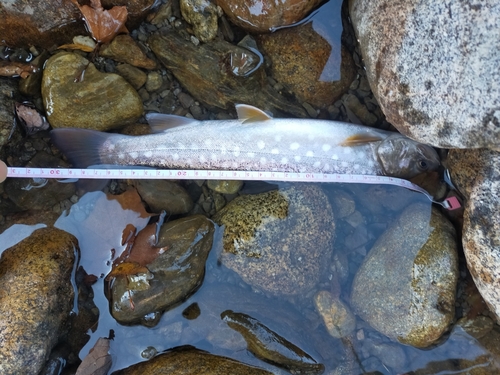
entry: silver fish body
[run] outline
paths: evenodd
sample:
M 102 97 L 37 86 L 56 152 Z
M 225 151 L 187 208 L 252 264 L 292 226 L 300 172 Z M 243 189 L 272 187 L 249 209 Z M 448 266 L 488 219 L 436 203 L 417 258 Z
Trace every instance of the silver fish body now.
M 80 167 L 102 164 L 146 166 L 175 169 L 214 169 L 299 172 L 383 175 L 405 178 L 410 178 L 425 171 L 435 169 L 439 164 L 438 154 L 431 147 L 418 143 L 397 133 L 352 124 L 323 120 L 285 119 L 273 119 L 257 108 L 241 105 L 237 108 L 240 119 L 200 121 L 177 116 L 154 114 L 147 118 L 156 134 L 140 136 L 130 136 L 77 129 L 57 129 L 52 132 L 52 139 L 73 164 Z

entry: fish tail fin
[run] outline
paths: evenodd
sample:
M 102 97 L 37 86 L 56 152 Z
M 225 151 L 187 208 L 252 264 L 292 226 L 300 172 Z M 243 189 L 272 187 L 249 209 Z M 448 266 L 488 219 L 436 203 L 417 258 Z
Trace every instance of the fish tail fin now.
M 93 130 L 70 128 L 53 129 L 50 134 L 50 135 L 53 142 L 63 153 L 74 167 L 82 168 L 86 168 L 92 165 L 104 164 L 101 158 L 102 145 L 113 135 Z

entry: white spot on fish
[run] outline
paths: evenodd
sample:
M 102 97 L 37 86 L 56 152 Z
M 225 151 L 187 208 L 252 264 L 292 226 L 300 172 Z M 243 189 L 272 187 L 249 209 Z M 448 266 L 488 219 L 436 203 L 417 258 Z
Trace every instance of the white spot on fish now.
M 360 165 L 359 164 L 355 164 L 354 167 L 354 169 L 359 170 L 360 169 Z
M 208 138 L 204 140 L 204 144 L 207 146 L 210 146 L 212 144 L 212 140 L 209 138 Z
M 325 164 L 323 168 L 324 171 L 329 171 L 330 169 L 330 168 L 329 164 Z
M 194 150 L 198 150 L 198 148 L 199 148 L 197 144 L 191 144 L 191 145 L 190 149 Z
M 349 165 L 347 162 L 343 161 L 341 164 L 342 167 L 347 168 Z
M 185 145 L 181 143 L 178 143 L 177 146 L 178 149 L 185 149 Z
M 129 153 L 129 156 L 134 159 L 136 159 L 138 157 L 138 153 L 136 152 L 133 152 Z
M 328 144 L 323 144 L 322 149 L 325 153 L 326 152 L 330 150 L 331 148 L 332 147 Z
M 297 155 L 298 156 L 294 156 L 294 160 L 297 162 L 299 162 L 301 159 L 301 157 Z
M 279 154 L 279 150 L 277 148 L 273 148 L 271 151 L 272 154 Z
M 108 146 L 109 151 L 111 151 L 115 149 L 115 145 L 111 143 L 109 143 Z
M 173 159 L 174 160 L 178 160 L 179 159 L 179 155 L 176 153 L 175 153 L 172 155 Z
M 338 160 L 339 158 L 337 154 L 333 154 L 332 157 L 333 160 Z
M 281 142 L 282 138 L 282 136 L 280 135 L 276 135 L 274 138 L 276 142 Z
M 265 147 L 265 142 L 261 140 L 257 142 L 257 145 L 259 149 L 264 149 Z
M 261 157 L 260 159 L 260 163 L 262 164 L 266 164 L 267 163 L 267 159 L 265 157 Z
M 284 164 L 288 163 L 288 158 L 284 157 L 281 159 L 281 163 Z
M 221 146 L 220 153 L 223 155 L 225 155 L 227 152 L 226 148 L 222 147 Z
M 236 169 L 236 167 L 237 169 L 239 165 L 238 162 L 236 162 L 236 161 L 232 163 L 232 167 Z
M 351 148 L 347 147 L 344 147 L 343 150 L 344 154 L 350 154 L 352 152 Z
M 307 157 L 313 157 L 314 156 L 314 152 L 312 151 L 307 151 L 306 154 Z
M 294 142 L 290 144 L 290 148 L 291 150 L 295 150 L 299 148 L 300 147 L 299 143 L 295 142 Z
M 372 160 L 368 160 L 367 164 L 369 165 L 367 166 L 373 167 L 374 165 L 374 161 Z
M 147 151 L 145 152 L 144 153 L 144 157 L 148 158 L 152 157 L 153 153 L 152 151 Z
M 118 158 L 120 159 L 124 159 L 125 155 L 123 153 L 119 153 L 121 154 L 118 154 Z
M 240 155 L 240 150 L 238 146 L 235 146 L 234 150 L 233 151 L 233 155 L 237 157 Z
M 247 155 L 248 157 L 253 158 L 255 157 L 255 153 L 251 152 L 248 152 Z
M 316 168 L 318 168 L 321 164 L 321 162 L 317 161 L 312 165 Z
M 205 156 L 203 155 L 199 155 L 199 160 L 201 163 L 205 163 L 207 161 Z
M 216 161 L 217 159 L 217 154 L 213 153 L 210 155 L 211 160 Z

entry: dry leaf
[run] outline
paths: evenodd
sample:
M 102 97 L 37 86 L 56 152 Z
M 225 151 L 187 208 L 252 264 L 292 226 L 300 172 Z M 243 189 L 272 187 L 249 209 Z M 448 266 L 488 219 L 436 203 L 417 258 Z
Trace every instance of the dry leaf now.
M 6 61 L 0 60 L 0 76 L 8 76 L 10 77 L 15 76 L 19 76 L 22 78 L 27 78 L 30 74 L 35 73 L 39 70 L 37 67 L 31 64 L 16 62 Z
M 21 123 L 24 127 L 28 135 L 34 134 L 40 131 L 49 129 L 49 124 L 44 116 L 40 114 L 33 104 L 27 102 L 23 103 L 15 103 L 15 108 L 17 116 Z
M 100 337 L 97 341 L 92 349 L 91 349 L 78 368 L 75 375 L 106 375 L 111 367 L 112 363 L 112 359 L 109 353 L 110 343 L 110 339 Z
M 135 188 L 130 188 L 123 193 L 119 195 L 108 195 L 108 198 L 115 200 L 121 205 L 123 210 L 131 210 L 139 213 L 141 218 L 148 218 L 154 215 L 147 212 L 143 204 L 140 196 Z
M 93 38 L 100 44 L 111 41 L 118 33 L 129 33 L 125 26 L 125 23 L 127 19 L 128 12 L 126 6 L 115 6 L 109 10 L 105 10 L 102 6 L 100 0 L 90 0 L 90 6 L 78 4 L 77 0 L 72 0 L 74 4 L 78 6 L 84 18 L 84 20 Z

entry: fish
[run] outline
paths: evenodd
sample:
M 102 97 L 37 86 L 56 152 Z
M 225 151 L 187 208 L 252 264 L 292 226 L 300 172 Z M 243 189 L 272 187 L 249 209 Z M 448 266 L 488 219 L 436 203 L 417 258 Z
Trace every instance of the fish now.
M 153 134 L 138 136 L 131 136 L 84 129 L 60 128 L 51 131 L 52 141 L 76 168 L 100 165 L 138 166 L 171 169 L 226 170 L 297 172 L 380 175 L 409 179 L 421 173 L 434 170 L 440 165 L 439 155 L 432 147 L 419 143 L 396 132 L 392 132 L 359 125 L 328 120 L 277 118 L 258 108 L 244 104 L 236 104 L 237 119 L 200 121 L 190 118 L 166 114 L 152 113 L 145 115 Z

